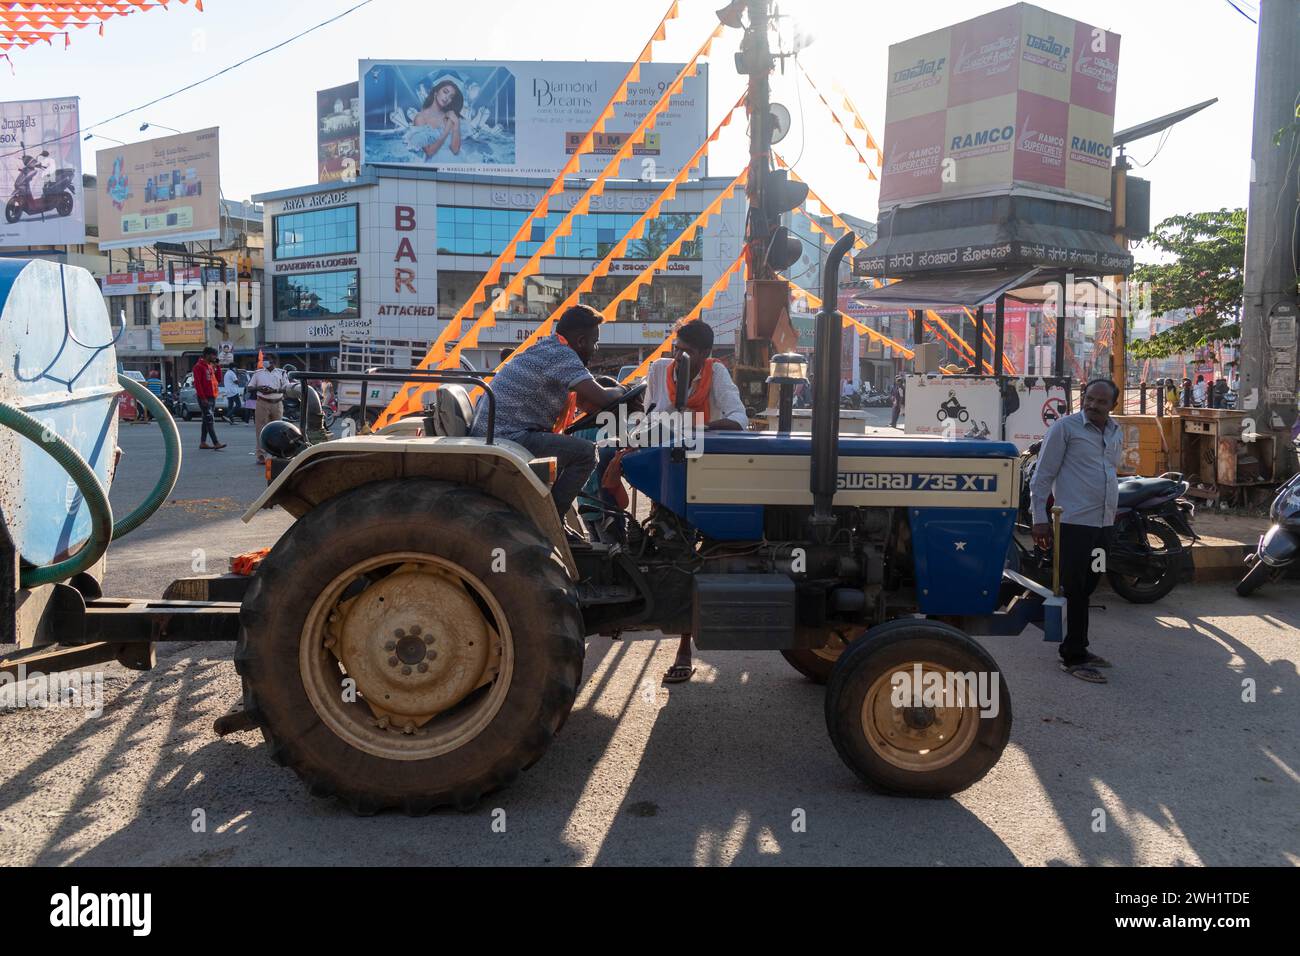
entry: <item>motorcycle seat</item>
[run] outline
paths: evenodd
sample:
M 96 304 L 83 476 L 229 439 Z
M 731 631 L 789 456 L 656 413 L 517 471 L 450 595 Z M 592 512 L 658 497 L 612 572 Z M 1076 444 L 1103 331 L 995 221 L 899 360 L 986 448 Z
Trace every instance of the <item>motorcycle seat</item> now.
M 1179 486 L 1178 482 L 1165 478 L 1133 478 L 1120 480 L 1118 503 L 1120 507 L 1134 507 L 1153 498 L 1165 496 L 1175 492 Z

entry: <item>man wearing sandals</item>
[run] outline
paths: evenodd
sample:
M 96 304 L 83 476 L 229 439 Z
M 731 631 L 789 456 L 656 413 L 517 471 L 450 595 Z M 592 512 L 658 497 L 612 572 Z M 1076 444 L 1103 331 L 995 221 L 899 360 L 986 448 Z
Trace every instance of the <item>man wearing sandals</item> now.
M 1109 379 L 1090 380 L 1084 392 L 1081 411 L 1059 419 L 1047 430 L 1031 484 L 1032 534 L 1037 547 L 1051 549 L 1052 531 L 1048 515 L 1049 495 L 1061 509 L 1060 571 L 1062 588 L 1067 601 L 1067 635 L 1059 649 L 1062 671 L 1095 684 L 1108 682 L 1098 669 L 1111 666 L 1105 659 L 1088 651 L 1089 600 L 1104 567 L 1104 550 L 1113 526 L 1118 499 L 1117 469 L 1123 456 L 1121 428 L 1109 418 L 1119 396 L 1119 388 Z

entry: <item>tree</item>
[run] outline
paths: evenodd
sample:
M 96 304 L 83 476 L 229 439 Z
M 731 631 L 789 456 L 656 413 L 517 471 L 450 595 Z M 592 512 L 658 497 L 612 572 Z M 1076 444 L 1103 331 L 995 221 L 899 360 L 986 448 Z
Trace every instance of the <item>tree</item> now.
M 1194 315 L 1173 328 L 1130 344 L 1130 353 L 1139 360 L 1167 358 L 1218 341 L 1235 344 L 1240 337 L 1240 311 L 1242 307 L 1246 209 L 1222 210 L 1173 216 L 1159 223 L 1147 241 L 1155 248 L 1174 257 L 1172 262 L 1140 266 L 1133 277 L 1140 283 L 1149 284 L 1151 309 L 1154 315 L 1177 309 L 1189 309 Z

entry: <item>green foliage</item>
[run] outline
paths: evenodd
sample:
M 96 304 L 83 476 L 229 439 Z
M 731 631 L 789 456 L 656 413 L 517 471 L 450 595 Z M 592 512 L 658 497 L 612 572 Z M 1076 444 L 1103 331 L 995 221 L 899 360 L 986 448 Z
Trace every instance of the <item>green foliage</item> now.
M 1240 337 L 1239 317 L 1243 293 L 1246 213 L 1245 209 L 1222 210 L 1173 216 L 1158 224 L 1147 242 L 1174 259 L 1167 263 L 1141 266 L 1134 272 L 1136 281 L 1150 285 L 1153 315 L 1180 308 L 1194 311 L 1195 315 L 1171 329 L 1130 344 L 1130 353 L 1139 360 L 1167 358 L 1218 341 L 1234 344 Z

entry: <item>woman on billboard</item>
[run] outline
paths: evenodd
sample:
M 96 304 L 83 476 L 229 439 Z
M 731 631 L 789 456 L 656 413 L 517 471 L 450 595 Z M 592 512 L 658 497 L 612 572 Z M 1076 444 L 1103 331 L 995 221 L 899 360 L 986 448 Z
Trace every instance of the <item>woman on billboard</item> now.
M 431 158 L 438 153 L 450 137 L 450 152 L 459 155 L 461 147 L 461 113 L 464 107 L 464 96 L 460 81 L 447 73 L 435 80 L 432 89 L 423 102 L 421 110 L 414 118 L 404 137 L 407 147 L 421 151 L 425 158 Z

